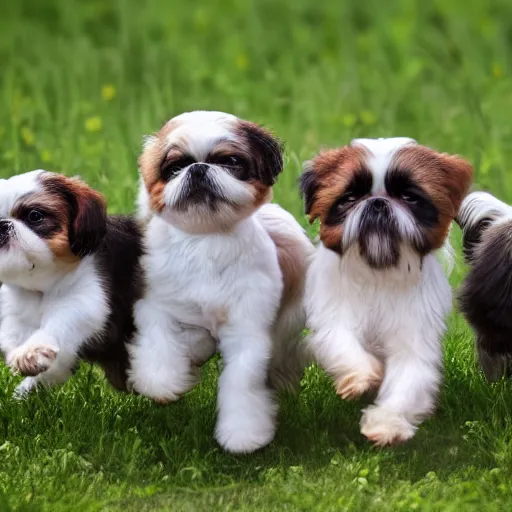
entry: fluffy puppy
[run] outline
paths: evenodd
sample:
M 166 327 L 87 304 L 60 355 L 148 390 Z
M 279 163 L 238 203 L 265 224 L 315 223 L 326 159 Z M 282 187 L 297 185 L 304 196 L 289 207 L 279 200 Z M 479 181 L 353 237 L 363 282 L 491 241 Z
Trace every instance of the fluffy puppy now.
M 469 266 L 469 271 L 459 292 L 459 301 L 460 309 L 476 332 L 476 347 L 480 364 L 488 380 L 496 380 L 509 370 L 512 357 L 512 208 L 490 194 L 483 192 L 473 192 L 463 202 L 457 221 L 463 231 L 463 245 L 465 258 Z
M 300 337 L 306 320 L 302 303 L 305 272 L 314 247 L 292 216 L 277 205 L 265 204 L 271 197 L 271 188 L 282 169 L 282 150 L 278 141 L 262 127 L 225 113 L 197 111 L 174 117 L 156 134 L 148 138 L 139 161 L 143 187 L 139 197 L 140 214 L 147 222 L 145 268 L 147 272 L 147 294 L 136 304 L 135 315 L 138 333 L 130 349 L 131 359 L 130 382 L 136 391 L 161 402 L 174 401 L 193 387 L 199 380 L 199 366 L 219 349 L 224 365 L 219 382 L 216 438 L 222 447 L 233 452 L 251 452 L 269 443 L 275 434 L 277 406 L 274 395 L 275 388 L 294 387 L 299 383 L 305 363 Z
M 18 394 L 28 393 L 39 384 L 53 385 L 67 380 L 79 359 L 100 363 L 111 385 L 125 390 L 128 359 L 126 344 L 134 333 L 133 304 L 142 294 L 140 259 L 142 254 L 141 233 L 135 221 L 127 217 L 107 216 L 104 198 L 80 180 L 40 170 L 0 180 L 0 280 L 3 284 L 0 290 L 1 310 L 0 347 L 10 367 L 26 377 L 16 390 Z
M 451 308 L 451 290 L 435 252 L 445 244 L 450 227 L 471 182 L 472 168 L 467 162 L 457 156 L 438 153 L 407 138 L 357 139 L 347 146 L 323 152 L 306 164 L 301 183 L 307 213 L 311 221 L 320 220 L 320 243 L 307 275 L 305 297 L 307 321 L 311 331 L 310 343 L 318 362 L 334 379 L 337 392 L 344 399 L 355 398 L 368 391 L 379 390 L 375 404 L 364 410 L 361 422 L 361 433 L 379 446 L 411 439 L 420 421 L 433 411 L 439 387 L 442 356 L 440 341 L 445 329 L 444 317 Z

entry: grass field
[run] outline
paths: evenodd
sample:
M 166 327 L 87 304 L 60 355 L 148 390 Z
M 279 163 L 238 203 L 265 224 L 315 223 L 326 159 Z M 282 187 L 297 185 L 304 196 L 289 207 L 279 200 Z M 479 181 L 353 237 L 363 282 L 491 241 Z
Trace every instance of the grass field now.
M 21 0 L 3 3 L 0 21 L 0 167 L 3 177 L 40 167 L 81 176 L 107 196 L 111 212 L 133 210 L 137 176 L 136 161 L 142 138 L 176 113 L 197 108 L 223 110 L 268 125 L 287 142 L 286 168 L 275 191 L 275 199 L 305 223 L 296 184 L 302 162 L 322 146 L 341 145 L 356 136 L 406 135 L 441 150 L 460 153 L 475 163 L 477 185 L 512 200 L 512 6 L 508 0 L 361 1 L 303 0 L 212 0 L 203 3 L 188 1 Z M 283 399 L 278 436 L 269 447 L 248 457 L 223 454 L 212 439 L 215 414 L 216 360 L 205 366 L 203 383 L 177 404 L 160 408 L 143 398 L 119 395 L 107 387 L 99 373 L 85 366 L 66 385 L 16 404 L 10 398 L 17 379 L 0 367 L 0 511 L 261 510 L 455 510 L 509 510 L 512 505 L 512 383 L 504 381 L 488 386 L 475 366 L 471 334 L 461 317 L 453 314 L 445 341 L 445 378 L 437 415 L 423 425 L 412 442 L 394 449 L 375 449 L 360 437 L 358 423 L 362 403 L 341 402 L 327 378 L 317 369 L 308 370 L 300 396 Z M 459 260 L 451 281 L 457 286 L 465 269 Z M 459 247 L 459 232 L 454 230 L 454 245 Z

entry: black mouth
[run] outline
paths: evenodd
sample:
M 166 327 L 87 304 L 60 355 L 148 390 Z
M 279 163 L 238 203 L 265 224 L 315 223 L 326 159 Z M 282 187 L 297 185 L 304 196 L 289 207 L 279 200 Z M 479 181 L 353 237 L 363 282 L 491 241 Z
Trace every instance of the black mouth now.
M 392 213 L 390 203 L 384 199 L 374 199 L 367 204 L 361 215 L 360 230 L 358 239 L 360 254 L 366 261 L 371 268 L 378 269 L 384 269 L 398 266 L 400 256 L 400 249 L 401 237 L 399 232 L 397 220 Z
M 201 205 L 211 210 L 216 210 L 220 204 L 229 204 L 233 206 L 233 203 L 225 197 L 216 184 L 207 174 L 196 174 L 189 174 L 178 199 L 175 205 L 175 209 L 181 211 L 186 211 L 191 206 L 196 206 Z

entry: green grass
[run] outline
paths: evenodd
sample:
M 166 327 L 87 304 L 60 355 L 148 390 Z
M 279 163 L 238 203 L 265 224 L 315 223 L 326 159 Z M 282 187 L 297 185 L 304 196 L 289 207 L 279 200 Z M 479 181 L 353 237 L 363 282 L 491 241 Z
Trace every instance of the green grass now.
M 441 150 L 460 153 L 475 163 L 477 184 L 512 202 L 511 162 L 512 158 L 512 9 L 508 0 L 361 1 L 305 0 L 211 0 L 202 4 L 191 1 L 21 0 L 3 3 L 0 21 L 0 167 L 3 177 L 39 167 L 82 176 L 107 196 L 111 211 L 132 211 L 136 189 L 136 161 L 143 135 L 155 130 L 169 117 L 186 110 L 202 108 L 228 111 L 271 127 L 287 142 L 286 168 L 275 191 L 275 199 L 305 223 L 296 184 L 302 162 L 323 146 L 342 145 L 355 136 L 407 135 Z M 300 396 L 283 399 L 276 441 L 260 452 L 246 457 L 223 454 L 213 440 L 217 367 L 215 360 L 205 366 L 203 383 L 177 404 L 161 408 L 142 398 L 115 394 L 96 371 L 84 366 L 66 385 L 16 404 L 10 397 L 17 380 L 2 366 L 0 396 L 0 511 L 21 510 L 305 510 L 508 510 L 512 505 L 512 384 L 506 381 L 487 386 L 475 365 L 471 334 L 460 316 L 453 314 L 445 341 L 445 379 L 436 416 L 424 424 L 413 441 L 395 449 L 375 449 L 362 439 L 357 428 L 362 404 L 339 401 L 328 379 L 317 369 L 308 370 Z M 451 281 L 457 286 L 464 271 L 460 259 Z M 454 244 L 459 247 L 459 233 L 454 229 Z

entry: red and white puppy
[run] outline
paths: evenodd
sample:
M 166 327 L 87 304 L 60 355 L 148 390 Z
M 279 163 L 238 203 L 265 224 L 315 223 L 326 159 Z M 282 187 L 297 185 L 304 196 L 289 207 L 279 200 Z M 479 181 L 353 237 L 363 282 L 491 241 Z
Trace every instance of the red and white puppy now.
M 198 382 L 200 365 L 219 349 L 223 357 L 224 366 L 219 382 L 216 437 L 221 446 L 232 452 L 251 452 L 269 443 L 275 434 L 277 408 L 273 389 L 298 384 L 305 364 L 300 341 L 305 319 L 302 301 L 306 268 L 314 248 L 302 229 L 290 214 L 276 205 L 264 204 L 271 199 L 272 187 L 282 169 L 282 150 L 278 141 L 262 127 L 225 113 L 197 111 L 183 114 L 170 120 L 156 135 L 148 138 L 140 160 L 142 183 L 140 198 L 141 215 L 148 221 L 145 242 L 147 254 L 143 259 L 147 277 L 146 296 L 136 304 L 135 315 L 138 333 L 130 349 L 131 361 L 130 381 L 136 391 L 161 402 L 176 400 Z
M 451 289 L 435 253 L 445 244 L 451 224 L 470 185 L 472 174 L 472 167 L 461 158 L 436 152 L 407 138 L 353 140 L 349 146 L 322 152 L 306 165 L 300 182 L 310 220 L 320 219 L 320 244 L 308 272 L 305 296 L 308 324 L 312 332 L 311 346 L 319 363 L 334 379 L 337 392 L 344 398 L 354 398 L 369 390 L 379 390 L 375 404 L 362 412 L 361 431 L 369 439 L 380 446 L 410 439 L 421 420 L 433 412 L 441 378 L 442 353 L 440 341 L 445 329 L 444 318 L 451 308 Z
M 134 331 L 132 305 L 142 294 L 142 278 L 139 264 L 142 251 L 140 231 L 135 221 L 129 217 L 107 216 L 103 197 L 80 180 L 40 170 L 0 180 L 0 280 L 3 284 L 0 289 L 1 310 L 0 347 L 9 366 L 27 377 L 16 390 L 19 395 L 29 392 L 39 384 L 53 385 L 67 380 L 80 358 L 101 364 L 111 384 L 120 389 L 125 389 L 128 358 L 126 346 Z

